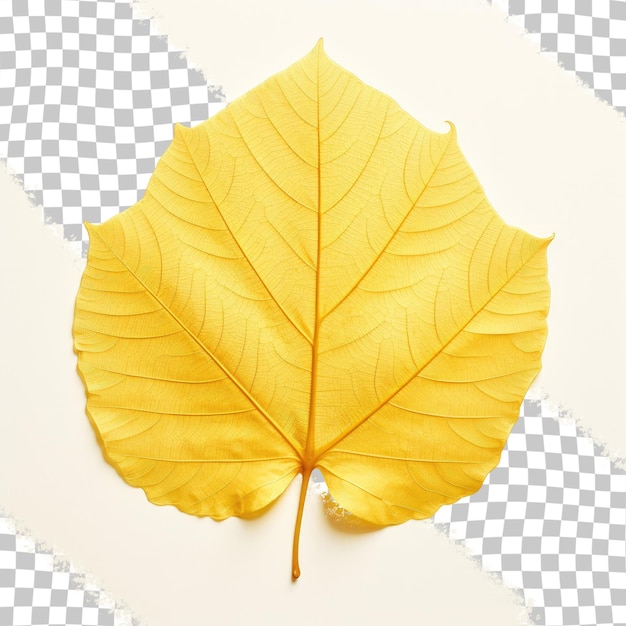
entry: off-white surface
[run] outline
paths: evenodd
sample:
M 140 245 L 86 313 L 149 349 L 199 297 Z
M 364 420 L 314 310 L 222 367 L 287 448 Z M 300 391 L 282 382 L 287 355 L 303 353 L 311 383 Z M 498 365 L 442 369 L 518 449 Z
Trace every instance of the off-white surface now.
M 427 523 L 412 523 L 367 535 L 345 535 L 330 528 L 313 498 L 306 505 L 301 546 L 302 577 L 294 586 L 289 579 L 291 538 L 299 484 L 295 482 L 275 507 L 254 522 L 231 520 L 219 524 L 149 504 L 141 492 L 126 486 L 103 460 L 83 409 L 84 396 L 71 347 L 72 307 L 81 271 L 71 256 L 27 208 L 25 196 L 3 175 L 0 180 L 3 227 L 0 236 L 3 304 L 0 338 L 3 354 L 0 454 L 0 504 L 29 525 L 37 538 L 53 542 L 72 559 L 97 575 L 117 599 L 124 599 L 149 625 L 377 623 L 397 620 L 434 626 L 455 624 L 504 626 L 518 623 L 520 608 L 511 592 L 491 580 Z M 163 13 L 157 24 L 177 46 L 189 47 L 191 59 L 232 96 L 241 93 L 306 53 L 322 35 L 329 55 L 368 82 L 391 95 L 421 121 L 442 130 L 444 118 L 454 120 L 462 147 L 498 211 L 510 222 L 538 235 L 557 234 L 549 252 L 554 299 L 542 382 L 554 398 L 567 403 L 615 449 L 626 450 L 626 426 L 623 387 L 626 307 L 621 269 L 625 266 L 622 172 L 626 171 L 626 125 L 529 46 L 496 12 L 477 0 L 388 3 L 360 0 L 291 0 L 263 2 L 195 2 L 191 0 L 151 0 L 151 6 Z

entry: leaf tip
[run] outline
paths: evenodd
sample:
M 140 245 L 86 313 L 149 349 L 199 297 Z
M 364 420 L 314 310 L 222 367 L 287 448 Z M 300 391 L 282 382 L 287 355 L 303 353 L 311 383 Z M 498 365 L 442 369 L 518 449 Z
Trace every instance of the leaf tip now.
M 317 42 L 312 51 L 311 50 L 311 55 L 315 58 L 318 63 L 324 59 L 328 59 L 328 56 L 325 51 L 324 41 L 323 37 L 320 37 Z
M 191 131 L 192 129 L 180 123 L 176 123 L 174 126 L 174 138 L 180 138 L 184 139 Z
M 90 239 L 91 239 L 92 233 L 94 233 L 98 225 L 97 224 L 93 224 L 86 221 L 83 223 L 88 234 Z
M 445 120 L 445 121 L 449 126 L 448 134 L 449 133 L 451 133 L 451 137 L 452 139 L 456 138 L 457 134 L 456 127 L 454 123 L 449 120 Z
M 552 233 L 552 234 L 546 237 L 538 237 L 536 238 L 537 242 L 537 248 L 538 250 L 542 249 L 547 249 L 547 248 L 555 238 L 555 233 Z

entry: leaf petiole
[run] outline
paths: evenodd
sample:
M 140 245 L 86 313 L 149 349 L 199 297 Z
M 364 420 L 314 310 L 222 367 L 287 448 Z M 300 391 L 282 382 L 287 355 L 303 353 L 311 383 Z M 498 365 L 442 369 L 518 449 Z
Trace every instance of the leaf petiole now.
M 308 489 L 309 480 L 313 469 L 312 467 L 309 468 L 305 467 L 303 471 L 299 502 L 295 526 L 292 553 L 292 577 L 293 581 L 297 580 L 301 574 L 299 563 L 299 541 L 303 512 L 304 506 Z

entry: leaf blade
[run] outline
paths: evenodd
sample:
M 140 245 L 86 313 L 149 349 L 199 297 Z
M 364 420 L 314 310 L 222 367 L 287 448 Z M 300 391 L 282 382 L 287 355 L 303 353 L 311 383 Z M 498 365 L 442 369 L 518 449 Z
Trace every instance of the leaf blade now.
M 549 299 L 545 254 L 548 242 L 506 225 L 493 209 L 459 148 L 454 125 L 447 134 L 428 131 L 390 99 L 329 60 L 320 43 L 311 53 L 192 130 L 177 126 L 173 143 L 161 158 L 143 199 L 123 214 L 91 230 L 92 244 L 76 307 L 74 334 L 80 369 L 87 389 L 89 414 L 102 439 L 104 452 L 128 483 L 142 487 L 152 501 L 220 519 L 259 511 L 279 496 L 298 472 L 307 480 L 315 466 L 320 467 L 340 504 L 371 523 L 382 525 L 428 516 L 440 506 L 475 491 L 498 460 L 526 389 L 540 368 Z M 306 491 L 303 483 L 296 522 L 293 573 L 297 576 L 297 545 Z
M 155 447 L 167 447 L 172 463 L 182 460 L 182 452 L 203 448 L 194 456 L 220 463 L 220 452 L 228 468 L 237 453 L 242 464 L 248 458 L 257 458 L 263 449 L 256 437 L 267 443 L 266 456 L 284 460 L 268 464 L 264 471 L 249 469 L 238 473 L 236 483 L 231 488 L 240 500 L 257 489 L 259 483 L 275 475 L 276 467 L 289 468 L 289 479 L 281 480 L 278 485 L 283 491 L 299 469 L 298 444 L 289 439 L 227 369 L 175 315 L 169 313 L 166 304 L 157 298 L 158 281 L 152 279 L 152 289 L 134 272 L 114 252 L 99 232 L 102 228 L 91 227 L 91 256 L 98 259 L 98 275 L 84 274 L 82 289 L 107 294 L 109 325 L 101 321 L 99 335 L 117 334 L 116 345 L 108 346 L 104 353 L 93 349 L 93 336 L 89 335 L 90 345 L 82 341 L 85 332 L 93 333 L 83 318 L 93 321 L 94 312 L 82 309 L 82 296 L 77 299 L 75 323 L 75 340 L 80 359 L 80 367 L 88 389 L 88 411 L 98 426 L 106 452 L 131 484 L 142 487 L 150 499 L 158 503 L 164 502 L 161 490 L 175 498 L 170 503 L 189 512 L 223 518 L 233 514 L 243 514 L 247 511 L 217 499 L 214 504 L 197 496 L 208 471 L 198 469 L 195 482 L 188 478 L 187 495 L 171 488 L 171 484 L 182 480 L 180 474 L 190 470 L 173 469 L 168 473 L 157 468 L 168 464 L 154 459 L 152 463 L 130 463 L 128 450 L 132 450 L 136 459 Z M 140 336 L 124 325 L 122 312 L 128 301 L 112 299 L 107 280 L 116 287 L 140 284 L 144 291 L 131 290 L 134 316 L 140 297 L 147 306 L 155 298 L 162 306 L 149 315 L 158 317 L 153 326 L 158 335 L 147 334 L 144 320 Z M 248 430 L 257 433 L 254 438 L 238 433 L 237 442 L 224 449 L 206 449 L 208 443 L 229 440 L 233 414 L 248 413 Z M 144 243 L 131 246 L 130 262 L 150 268 Z M 132 354 L 133 375 L 111 375 L 108 364 L 129 362 L 128 354 Z M 276 484 L 272 484 L 265 495 L 257 494 L 253 501 L 254 507 L 263 508 L 278 496 Z M 231 469 L 221 477 L 212 471 L 210 483 L 232 483 L 235 479 Z M 181 382 L 173 383 L 178 389 L 163 394 L 163 385 L 172 377 Z M 186 375 L 189 370 L 210 382 L 200 383 Z M 136 217 L 137 212 L 120 215 L 121 224 Z M 117 233 L 117 246 L 123 252 L 128 248 Z M 188 408 L 186 413 L 167 406 L 168 402 Z M 154 377 L 155 364 L 168 372 Z M 160 485 L 154 484 L 154 474 L 163 477 Z M 193 384 L 193 393 L 188 393 L 184 386 Z M 207 396 L 211 401 L 211 410 L 206 409 Z M 190 506 L 189 493 L 193 494 L 195 502 Z M 176 337 L 175 341 L 163 342 L 166 337 Z M 143 259 L 135 251 L 144 249 Z M 111 237 L 115 240 L 116 222 Z M 120 429 L 125 432 L 123 438 L 119 438 Z M 142 419 L 137 418 L 137 411 L 143 414 Z M 188 460 L 189 468 L 197 465 Z M 176 445 L 169 450 L 169 441 Z M 122 267 L 126 281 L 121 279 Z M 137 474 L 136 465 L 143 467 Z M 158 407 L 151 406 L 156 399 Z
M 521 399 L 540 368 L 540 357 L 546 337 L 545 317 L 550 295 L 545 285 L 545 249 L 550 240 L 537 240 L 540 247 L 533 257 L 511 278 L 510 285 L 526 290 L 525 275 L 539 276 L 536 309 L 530 317 L 526 313 L 501 315 L 497 327 L 492 319 L 485 325 L 479 313 L 415 374 L 414 378 L 348 431 L 338 436 L 321 450 L 319 465 L 334 496 L 354 514 L 372 523 L 382 525 L 398 523 L 416 516 L 399 512 L 397 508 L 413 511 L 424 510 L 422 517 L 429 517 L 438 507 L 478 490 L 487 473 L 497 465 L 506 439 L 518 416 Z M 397 475 L 418 463 L 421 474 L 437 484 L 441 499 L 428 498 L 430 506 L 425 509 L 417 508 L 425 495 L 417 489 L 410 498 L 404 493 L 397 504 L 386 490 Z M 383 472 L 378 464 L 363 461 L 346 463 L 341 455 L 366 455 L 372 450 L 387 450 L 388 460 L 396 459 L 403 467 L 394 471 L 388 466 Z M 441 463 L 459 464 L 459 471 L 443 470 L 436 473 L 449 478 L 436 481 L 432 469 L 426 469 L 425 462 L 437 467 Z M 473 355 L 470 366 L 453 367 L 445 356 L 455 357 L 456 353 Z M 480 476 L 465 476 L 460 464 L 482 465 Z M 521 348 L 511 338 L 518 334 L 528 336 Z M 355 495 L 359 479 L 366 483 L 359 496 Z M 387 503 L 387 509 L 377 507 L 376 498 Z M 502 289 L 490 300 L 497 306 Z M 416 460 L 413 464 L 405 458 L 409 453 Z M 424 438 L 410 437 L 416 431 Z M 519 317 L 525 318 L 520 328 Z M 456 373 L 458 380 L 450 379 Z M 490 330 L 484 335 L 485 326 Z

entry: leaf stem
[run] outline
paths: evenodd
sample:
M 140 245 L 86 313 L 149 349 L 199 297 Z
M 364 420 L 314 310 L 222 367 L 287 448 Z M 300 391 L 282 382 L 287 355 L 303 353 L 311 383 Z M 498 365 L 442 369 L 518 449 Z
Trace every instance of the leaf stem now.
M 312 472 L 313 467 L 305 467 L 303 471 L 301 488 L 298 508 L 295 526 L 294 535 L 292 554 L 292 578 L 294 581 L 298 579 L 301 573 L 299 563 L 299 542 L 304 506 L 308 489 L 309 480 Z

